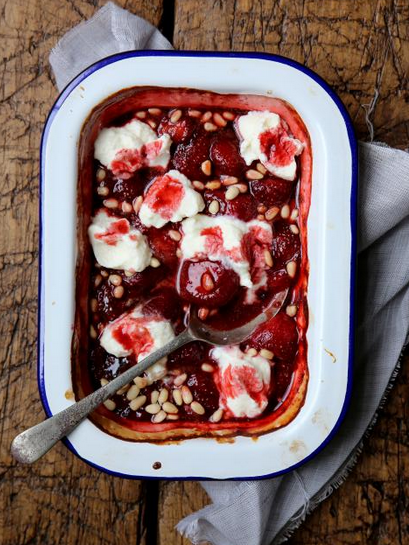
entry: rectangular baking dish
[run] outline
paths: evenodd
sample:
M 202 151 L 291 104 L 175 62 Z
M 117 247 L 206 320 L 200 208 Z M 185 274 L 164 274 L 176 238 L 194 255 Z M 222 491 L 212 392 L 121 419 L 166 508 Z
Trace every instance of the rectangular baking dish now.
M 293 61 L 280 57 L 261 54 L 150 52 L 122 53 L 100 61 L 86 70 L 66 87 L 51 110 L 44 130 L 41 147 L 41 234 L 38 375 L 40 392 L 46 413 L 50 416 L 72 404 L 71 345 L 75 300 L 77 166 L 78 142 L 82 125 L 92 109 L 110 95 L 124 88 L 140 85 L 171 87 L 189 87 L 225 93 L 247 93 L 278 97 L 291 103 L 304 121 L 311 136 L 313 155 L 313 171 L 311 205 L 308 222 L 308 248 L 310 271 L 308 292 L 309 324 L 307 335 L 310 379 L 305 404 L 295 419 L 285 427 L 254 440 L 247 437 L 237 437 L 233 443 L 204 438 L 192 439 L 173 444 L 133 443 L 110 436 L 86 419 L 66 440 L 67 446 L 81 458 L 95 467 L 116 475 L 137 478 L 251 478 L 272 477 L 294 468 L 319 452 L 334 434 L 345 413 L 351 389 L 351 371 L 353 351 L 356 180 L 357 174 L 356 145 L 350 120 L 339 99 L 317 75 Z

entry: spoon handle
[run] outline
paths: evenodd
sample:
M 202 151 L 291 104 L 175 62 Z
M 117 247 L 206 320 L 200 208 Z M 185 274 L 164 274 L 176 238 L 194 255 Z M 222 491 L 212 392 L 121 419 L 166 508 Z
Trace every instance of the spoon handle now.
M 195 339 L 187 328 L 185 331 L 157 350 L 104 386 L 60 412 L 16 436 L 11 445 L 11 452 L 14 458 L 23 463 L 32 463 L 36 461 L 55 445 L 58 441 L 72 432 L 77 425 L 102 403 L 115 394 L 119 389 L 128 384 L 148 368 L 162 358 L 182 346 Z

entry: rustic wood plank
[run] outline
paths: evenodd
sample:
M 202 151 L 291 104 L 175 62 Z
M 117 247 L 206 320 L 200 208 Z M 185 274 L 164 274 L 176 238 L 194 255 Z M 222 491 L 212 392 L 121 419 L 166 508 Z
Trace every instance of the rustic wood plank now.
M 199 50 L 251 50 L 282 54 L 293 58 L 313 69 L 330 83 L 340 95 L 351 114 L 358 136 L 368 140 L 370 136 L 365 118 L 366 111 L 374 127 L 374 138 L 402 148 L 408 147 L 409 127 L 409 6 L 406 0 L 374 0 L 367 2 L 356 2 L 352 0 L 297 0 L 286 2 L 276 0 L 253 2 L 249 0 L 203 1 L 200 10 L 194 9 L 195 2 L 176 0 L 175 13 L 174 44 L 176 48 Z M 344 485 L 315 511 L 289 541 L 293 545 L 317 545 L 326 542 L 336 545 L 371 545 L 375 543 L 386 545 L 409 543 L 409 521 L 408 510 L 409 482 L 408 478 L 409 450 L 407 431 L 408 416 L 407 412 L 409 361 L 407 356 L 402 365 L 402 371 L 356 466 Z M 159 543 L 169 545 L 187 545 L 188 541 L 177 535 L 173 528 L 180 518 L 209 502 L 197 483 L 164 483 L 161 487 L 159 507 Z
M 147 521 L 144 505 L 146 484 L 113 478 L 88 467 L 60 445 L 32 467 L 18 465 L 9 456 L 9 446 L 15 434 L 43 418 L 36 382 L 36 355 L 38 224 L 38 151 L 42 127 L 49 109 L 57 95 L 50 73 L 48 55 L 51 48 L 65 31 L 93 13 L 104 1 L 67 0 L 61 2 L 54 0 L 0 0 L 0 30 L 3 57 L 0 92 L 0 121 L 2 128 L 0 159 L 2 166 L 2 183 L 0 191 L 0 276 L 1 285 L 0 325 L 1 339 L 0 354 L 3 364 L 0 374 L 1 429 L 2 443 L 0 462 L 2 493 L 0 497 L 0 541 L 3 545 L 50 544 L 72 545 L 79 544 L 146 543 Z M 158 24 L 162 15 L 162 1 L 123 0 L 118 3 Z

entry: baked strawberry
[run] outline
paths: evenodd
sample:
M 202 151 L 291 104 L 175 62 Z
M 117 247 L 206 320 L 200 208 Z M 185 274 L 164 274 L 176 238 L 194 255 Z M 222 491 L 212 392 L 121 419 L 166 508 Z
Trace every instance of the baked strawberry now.
M 260 325 L 252 335 L 250 339 L 250 345 L 260 350 L 264 348 L 270 350 L 279 358 L 285 360 L 292 360 L 297 350 L 298 339 L 298 335 L 295 321 L 283 312 L 281 312 L 266 322 Z
M 240 155 L 237 140 L 227 139 L 225 132 L 221 132 L 219 137 L 215 139 L 210 148 L 210 158 L 214 166 L 216 176 L 226 175 L 231 176 L 240 176 L 245 168 L 245 163 Z
M 230 215 L 236 217 L 241 220 L 246 222 L 256 218 L 257 214 L 257 204 L 254 198 L 249 193 L 239 194 L 234 200 L 225 200 L 225 189 L 220 189 L 218 190 L 207 190 L 204 194 L 204 199 L 208 207 L 212 201 L 216 200 L 219 204 L 219 212 L 215 215 Z
M 290 287 L 294 280 L 290 277 L 285 269 L 281 269 L 277 270 L 268 269 L 267 274 L 267 282 L 268 290 L 274 293 L 277 293 Z
M 169 320 L 176 320 L 181 313 L 181 301 L 175 289 L 171 287 L 162 287 L 155 291 L 154 295 L 144 304 L 143 309 L 144 314 L 154 316 L 163 317 Z
M 187 116 L 182 118 L 176 122 L 172 123 L 168 117 L 164 117 L 161 122 L 159 126 L 157 131 L 159 135 L 165 134 L 169 134 L 173 142 L 177 144 L 187 142 L 193 134 L 196 124 L 193 118 Z
M 159 261 L 171 268 L 175 267 L 178 263 L 178 259 L 176 255 L 176 251 L 178 247 L 178 243 L 169 236 L 169 231 L 171 227 L 166 226 L 160 229 L 158 229 L 153 227 L 149 229 L 147 236 L 148 236 L 148 241 L 154 255 Z
M 183 144 L 179 144 L 176 149 L 173 158 L 173 168 L 180 171 L 191 180 L 202 180 L 207 179 L 201 168 L 203 162 L 209 159 L 209 152 L 211 141 L 210 133 L 201 133 L 194 136 L 189 143 Z
M 272 255 L 276 265 L 280 266 L 285 264 L 290 261 L 298 260 L 300 256 L 300 240 L 299 235 L 292 232 L 289 225 L 286 222 L 280 221 L 273 226 L 275 227 L 274 231 L 272 247 Z
M 250 188 L 251 192 L 259 203 L 263 204 L 268 207 L 275 206 L 280 206 L 286 203 L 289 199 L 293 189 L 293 183 L 274 176 L 269 176 L 260 180 L 255 180 L 250 183 Z

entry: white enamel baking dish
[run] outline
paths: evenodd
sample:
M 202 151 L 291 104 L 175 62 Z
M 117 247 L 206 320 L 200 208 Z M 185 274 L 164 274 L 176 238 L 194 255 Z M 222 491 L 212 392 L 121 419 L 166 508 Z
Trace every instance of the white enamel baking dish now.
M 46 122 L 41 145 L 41 235 L 38 371 L 39 390 L 48 417 L 72 404 L 64 395 L 72 389 L 70 353 L 75 300 L 77 147 L 82 125 L 92 109 L 110 95 L 124 88 L 140 85 L 154 85 L 166 87 L 189 87 L 225 93 L 248 93 L 275 96 L 291 103 L 303 119 L 311 136 L 313 156 L 312 196 L 308 224 L 308 251 L 310 263 L 308 294 L 309 315 L 308 340 L 308 361 L 310 377 L 305 404 L 294 420 L 285 427 L 262 436 L 256 441 L 248 437 L 238 437 L 231 443 L 202 438 L 164 445 L 123 441 L 107 434 L 86 419 L 65 441 L 67 446 L 84 461 L 111 474 L 134 478 L 218 479 L 271 477 L 293 469 L 319 452 L 333 436 L 345 413 L 351 390 L 351 374 L 353 351 L 356 180 L 357 176 L 356 144 L 350 119 L 338 97 L 315 73 L 286 58 L 261 54 L 170 52 L 143 51 L 122 53 L 100 61 L 86 70 L 67 86 L 55 103 Z M 160 462 L 160 469 L 153 469 L 154 462 Z

